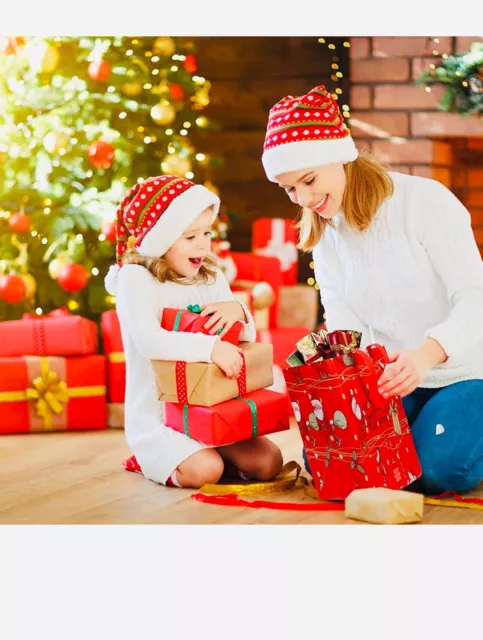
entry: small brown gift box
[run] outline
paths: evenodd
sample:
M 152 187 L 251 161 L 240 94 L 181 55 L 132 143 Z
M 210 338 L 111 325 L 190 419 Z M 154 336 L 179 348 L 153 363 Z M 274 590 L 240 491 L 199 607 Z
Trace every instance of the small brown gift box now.
M 242 350 L 244 365 L 238 379 L 229 379 L 215 363 L 193 363 L 153 360 L 152 364 L 156 378 L 158 390 L 158 396 L 161 401 L 175 403 L 204 406 L 211 406 L 272 385 L 273 381 L 273 346 L 269 344 L 243 342 L 238 345 Z

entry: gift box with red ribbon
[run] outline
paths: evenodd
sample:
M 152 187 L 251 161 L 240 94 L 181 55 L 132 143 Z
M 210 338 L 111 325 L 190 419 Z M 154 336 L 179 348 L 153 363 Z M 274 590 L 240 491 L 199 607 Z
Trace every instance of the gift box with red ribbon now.
M 98 352 L 98 333 L 96 323 L 78 315 L 72 315 L 66 308 L 60 308 L 46 315 L 26 314 L 19 320 L 0 322 L 0 357 L 13 357 L 25 355 L 52 356 L 63 356 L 90 355 Z
M 378 381 L 388 360 L 385 348 L 376 344 L 370 345 L 366 351 L 360 349 L 360 333 L 353 331 L 337 331 L 329 333 L 323 331 L 310 334 L 297 343 L 297 350 L 287 360 L 292 366 L 283 370 L 295 417 L 300 429 L 315 487 L 320 499 L 344 500 L 354 489 L 370 487 L 405 488 L 421 475 L 421 468 L 401 399 L 397 396 L 386 399 L 378 392 Z
M 1 358 L 0 363 L 0 434 L 103 429 L 107 427 L 106 376 L 105 357 L 100 355 L 75 357 L 46 357 L 30 356 Z
M 112 403 L 123 403 L 125 398 L 126 377 L 125 362 L 125 357 L 120 326 L 116 310 L 110 310 L 102 314 L 101 319 L 101 332 L 104 351 L 107 361 L 108 402 Z
M 296 246 L 298 242 L 298 233 L 293 219 L 273 218 L 259 218 L 253 222 L 252 231 L 252 251 L 259 255 L 275 257 L 280 261 L 283 285 L 296 285 L 298 277 L 298 252 Z
M 200 316 L 201 308 L 197 305 L 191 305 L 186 309 L 164 308 L 162 314 L 161 325 L 165 330 L 195 333 L 199 332 L 208 335 L 211 328 L 207 329 L 204 326 L 210 316 Z M 235 322 L 234 324 L 222 339 L 235 345 L 238 344 L 240 336 L 243 326 L 241 322 Z
M 212 446 L 221 446 L 289 429 L 289 417 L 286 398 L 283 394 L 268 390 L 262 389 L 228 401 L 220 403 L 210 407 L 185 405 L 170 403 L 165 403 L 165 421 L 168 426 L 196 440 Z
M 166 402 L 171 402 L 194 405 L 211 406 L 269 386 L 273 384 L 273 346 L 242 341 L 240 345 L 243 364 L 240 374 L 237 379 L 231 379 L 227 377 L 217 364 L 200 362 L 192 363 L 181 361 L 169 361 L 153 360 L 152 365 L 156 378 L 159 400 Z

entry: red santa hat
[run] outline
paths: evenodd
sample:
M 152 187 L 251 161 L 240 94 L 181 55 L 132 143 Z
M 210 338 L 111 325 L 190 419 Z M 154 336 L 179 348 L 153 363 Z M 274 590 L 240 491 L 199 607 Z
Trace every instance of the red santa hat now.
M 270 111 L 263 151 L 262 162 L 269 181 L 277 182 L 276 177 L 287 172 L 312 168 L 326 164 L 354 161 L 358 156 L 358 151 L 338 107 L 337 103 L 323 85 L 319 85 L 303 96 L 288 96 L 276 103 Z
M 117 264 L 111 267 L 105 279 L 106 290 L 115 296 L 117 275 L 122 262 L 122 257 L 128 246 L 129 236 L 134 236 L 134 246 L 141 255 L 148 257 L 162 257 L 200 214 L 209 207 L 213 208 L 213 222 L 217 216 L 220 206 L 220 200 L 218 196 L 202 185 L 198 185 L 184 178 L 170 175 L 164 175 L 148 179 L 131 187 L 122 200 L 117 211 L 117 224 L 116 229 L 117 239 L 116 252 Z

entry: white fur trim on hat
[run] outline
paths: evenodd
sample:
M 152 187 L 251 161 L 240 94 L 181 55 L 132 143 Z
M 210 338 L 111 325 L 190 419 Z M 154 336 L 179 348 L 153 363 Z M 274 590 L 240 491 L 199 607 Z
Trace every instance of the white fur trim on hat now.
M 105 277 L 104 281 L 105 287 L 107 291 L 110 295 L 117 296 L 117 286 L 118 276 L 120 268 L 116 263 L 115 265 L 111 265 Z
M 262 156 L 262 162 L 268 179 L 273 182 L 277 182 L 276 177 L 284 173 L 305 169 L 309 169 L 328 164 L 354 161 L 359 155 L 358 151 L 351 136 L 338 139 L 310 140 L 293 142 L 281 144 L 266 150 Z
M 213 207 L 213 221 L 217 218 L 220 206 L 220 200 L 218 196 L 202 185 L 195 185 L 176 197 L 159 218 L 143 239 L 138 248 L 139 254 L 149 257 L 159 257 L 165 254 L 204 210 L 211 206 Z

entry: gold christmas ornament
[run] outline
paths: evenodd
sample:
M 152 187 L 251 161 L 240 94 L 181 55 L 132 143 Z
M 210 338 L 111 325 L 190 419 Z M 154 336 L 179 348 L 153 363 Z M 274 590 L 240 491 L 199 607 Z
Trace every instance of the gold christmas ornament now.
M 167 36 L 161 36 L 155 39 L 153 47 L 153 52 L 157 55 L 162 55 L 168 57 L 172 56 L 176 50 L 176 46 L 174 41 L 171 37 Z
M 125 96 L 130 97 L 138 97 L 141 93 L 143 88 L 141 83 L 136 81 L 126 83 L 121 86 L 121 91 Z
M 167 154 L 163 159 L 161 166 L 163 173 L 168 174 L 175 175 L 180 177 L 184 177 L 187 172 L 191 171 L 191 162 L 189 158 L 183 158 L 178 155 L 174 154 Z
M 70 137 L 67 133 L 63 132 L 50 132 L 44 136 L 43 141 L 43 145 L 46 150 L 51 154 L 58 153 L 62 150 L 65 150 L 69 142 Z
M 252 290 L 253 301 L 253 305 L 254 309 L 258 310 L 263 309 L 270 306 L 274 303 L 275 299 L 275 295 L 273 289 L 269 283 L 265 282 L 257 282 Z
M 170 125 L 174 120 L 176 116 L 176 111 L 174 107 L 166 100 L 162 100 L 157 104 L 153 106 L 150 112 L 151 117 L 155 123 L 162 126 L 165 125 Z
M 26 47 L 25 52 L 31 68 L 36 73 L 52 73 L 57 68 L 59 60 L 59 53 L 56 47 L 44 41 L 40 41 L 28 47 Z
M 53 280 L 57 280 L 58 277 L 61 270 L 69 261 L 68 257 L 59 255 L 58 257 L 54 259 L 49 263 L 48 270 L 50 276 Z
M 25 298 L 33 298 L 36 292 L 37 288 L 37 284 L 35 278 L 30 274 L 28 273 L 20 276 L 24 282 L 25 286 Z

